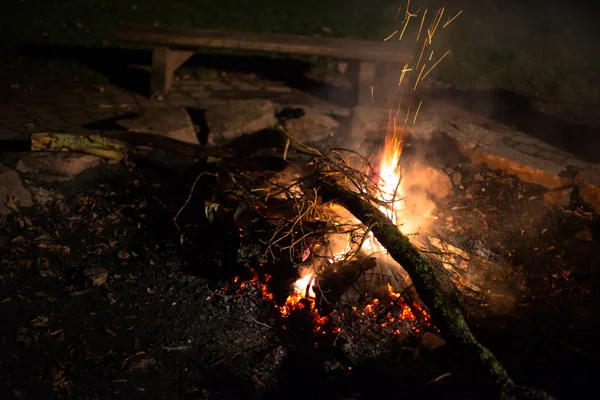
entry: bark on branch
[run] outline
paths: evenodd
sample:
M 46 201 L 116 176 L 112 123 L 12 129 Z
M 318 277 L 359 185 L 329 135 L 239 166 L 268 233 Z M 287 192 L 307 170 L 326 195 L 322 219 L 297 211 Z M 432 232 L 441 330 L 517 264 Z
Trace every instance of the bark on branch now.
M 94 134 L 81 135 L 83 134 L 55 133 L 42 132 L 31 134 L 31 151 L 70 151 L 90 154 L 113 160 L 121 160 L 131 156 L 142 155 L 147 156 L 149 152 L 165 152 L 198 159 L 207 157 L 226 158 L 233 157 L 229 153 L 220 149 L 186 143 L 162 136 L 147 134 L 126 132 Z
M 349 191 L 333 182 L 322 179 L 320 183 L 322 189 L 321 194 L 328 200 L 334 201 L 344 207 L 364 224 L 370 227 L 374 235 L 383 247 L 387 249 L 391 257 L 403 267 L 412 279 L 416 291 L 423 302 L 429 309 L 433 321 L 448 342 L 460 346 L 467 360 L 475 364 L 486 376 L 494 387 L 499 388 L 500 398 L 530 398 L 549 399 L 553 398 L 543 391 L 517 386 L 509 376 L 507 372 L 491 351 L 479 343 L 470 330 L 459 306 L 448 298 L 429 263 L 411 243 L 407 236 L 402 234 L 396 225 L 377 208 L 357 194 Z

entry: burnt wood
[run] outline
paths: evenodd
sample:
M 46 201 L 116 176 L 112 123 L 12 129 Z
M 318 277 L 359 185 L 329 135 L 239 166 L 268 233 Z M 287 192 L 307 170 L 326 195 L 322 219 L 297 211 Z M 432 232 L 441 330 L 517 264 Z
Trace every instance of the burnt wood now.
M 318 37 L 273 33 L 240 32 L 191 28 L 157 27 L 150 25 L 120 24 L 117 29 L 117 39 L 124 42 L 154 45 L 152 88 L 152 95 L 166 95 L 171 88 L 174 71 L 190 57 L 193 53 L 201 48 L 211 48 L 259 51 L 289 54 L 298 54 L 328 57 L 349 62 L 355 75 L 355 82 L 358 86 L 359 104 L 367 103 L 370 98 L 370 87 L 375 77 L 375 62 L 404 64 L 411 61 L 413 57 L 412 52 L 399 41 L 380 42 L 337 38 Z

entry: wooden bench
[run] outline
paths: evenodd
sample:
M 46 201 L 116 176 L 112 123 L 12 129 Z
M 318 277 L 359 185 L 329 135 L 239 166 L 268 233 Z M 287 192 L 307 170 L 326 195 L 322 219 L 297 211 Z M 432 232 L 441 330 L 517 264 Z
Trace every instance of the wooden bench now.
M 117 40 L 125 42 L 152 45 L 156 46 L 153 52 L 152 63 L 151 96 L 166 95 L 172 86 L 175 71 L 200 48 L 212 48 L 260 51 L 278 53 L 310 55 L 328 57 L 348 63 L 346 72 L 358 88 L 358 104 L 369 104 L 371 97 L 371 89 L 376 73 L 376 62 L 398 64 L 402 65 L 413 60 L 412 53 L 397 40 L 382 42 L 335 38 L 317 37 L 269 33 L 255 33 L 186 28 L 158 27 L 147 25 L 121 24 L 117 30 Z

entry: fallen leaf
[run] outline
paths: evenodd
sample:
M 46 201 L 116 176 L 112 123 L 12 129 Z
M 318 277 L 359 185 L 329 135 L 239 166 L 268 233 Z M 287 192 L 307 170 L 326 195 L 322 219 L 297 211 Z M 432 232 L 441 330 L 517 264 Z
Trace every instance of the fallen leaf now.
M 36 245 L 40 248 L 45 248 L 50 250 L 51 251 L 58 251 L 63 250 L 63 246 L 62 246 L 58 244 L 49 243 L 45 243 L 41 242 L 43 243 L 39 243 Z
M 115 379 L 111 382 L 114 383 L 126 383 L 129 381 L 126 379 Z
M 326 26 L 323 26 L 321 29 L 322 31 L 326 33 L 331 34 L 333 33 L 333 30 L 330 28 Z
M 114 294 L 109 292 L 107 296 L 108 300 L 109 300 L 109 304 L 114 304 L 118 302 L 118 301 L 114 295 Z
M 105 332 L 113 337 L 116 337 L 117 335 L 116 333 L 107 327 L 105 327 Z
M 137 370 L 144 370 L 151 366 L 156 364 L 156 360 L 151 358 L 147 358 L 143 359 L 132 368 L 132 369 Z
M 10 194 L 8 194 L 7 199 L 5 205 L 6 207 L 15 212 L 18 212 L 18 208 L 14 200 L 14 196 Z
M 0 304 L 8 302 L 12 300 L 10 297 L 7 297 L 5 298 L 0 301 Z
M 251 379 L 256 389 L 263 389 L 266 387 L 264 383 L 255 375 L 252 375 Z
M 48 322 L 49 321 L 48 317 L 44 316 L 37 316 L 36 318 L 29 322 L 35 327 L 41 327 L 45 326 Z
M 118 255 L 119 259 L 128 259 L 130 258 L 130 254 L 123 250 L 122 250 L 118 252 Z
M 54 331 L 48 332 L 49 337 L 50 336 L 55 336 L 64 332 L 64 329 L 59 329 Z
M 25 238 L 21 235 L 18 236 L 11 240 L 11 243 L 16 244 L 22 244 L 26 242 Z

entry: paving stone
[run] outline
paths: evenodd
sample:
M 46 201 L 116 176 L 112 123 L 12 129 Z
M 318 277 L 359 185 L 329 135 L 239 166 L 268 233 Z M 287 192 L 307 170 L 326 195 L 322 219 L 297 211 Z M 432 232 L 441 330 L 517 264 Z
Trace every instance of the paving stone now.
M 27 110 L 29 115 L 35 115 L 49 113 L 55 111 L 55 107 L 45 106 L 29 106 Z
M 66 122 L 72 125 L 79 126 L 92 122 L 94 122 L 94 119 L 86 115 L 73 115 L 75 116 L 70 116 L 65 118 Z
M 312 142 L 319 141 L 334 135 L 339 126 L 339 122 L 328 115 L 317 113 L 309 109 L 305 109 L 304 113 L 301 117 L 287 120 L 284 125 L 287 132 L 293 137 L 301 141 Z
M 169 99 L 167 102 L 173 107 L 180 108 L 188 108 L 195 107 L 199 104 L 197 99 L 189 98 L 183 98 L 181 99 L 172 99 L 174 100 Z
M 160 135 L 185 142 L 195 144 L 199 143 L 191 118 L 185 109 L 181 108 L 169 108 L 158 110 L 142 110 L 139 117 L 122 119 L 117 121 L 119 125 L 131 131 Z
M 274 102 L 277 114 L 286 108 L 298 108 L 312 110 L 313 112 L 341 117 L 351 117 L 351 109 L 347 107 L 338 106 L 334 105 L 320 104 L 285 104 Z
M 0 141 L 5 140 L 15 140 L 23 138 L 23 139 L 28 137 L 28 134 L 11 129 L 0 126 Z
M 434 198 L 438 200 L 445 198 L 451 193 L 453 185 L 450 177 L 441 170 L 427 165 L 416 164 L 413 166 L 406 169 L 414 172 L 406 175 L 404 184 L 409 192 L 415 188 L 420 192 L 427 192 Z
M 5 216 L 15 211 L 20 207 L 31 207 L 33 204 L 31 193 L 25 188 L 18 173 L 15 171 L 0 164 L 0 215 Z
M 228 101 L 224 99 L 216 98 L 212 97 L 207 99 L 198 100 L 197 107 L 200 108 L 205 108 L 221 106 L 225 105 L 229 102 Z
M 231 90 L 233 89 L 232 86 L 219 81 L 210 81 L 212 82 L 207 82 L 206 81 L 205 86 L 212 91 L 216 91 Z
M 171 106 L 167 103 L 163 101 L 160 101 L 147 99 L 147 100 L 140 102 L 139 105 L 141 109 L 162 109 L 171 108 Z
M 268 86 L 264 87 L 264 90 L 273 92 L 282 93 L 287 93 L 292 92 L 292 89 L 290 87 L 284 86 Z
M 26 174 L 37 180 L 46 181 L 64 181 L 72 179 L 77 175 L 88 169 L 96 167 L 103 163 L 103 159 L 99 157 L 87 154 L 64 152 L 35 152 L 27 154 L 18 160 L 15 169 L 21 173 Z
M 210 98 L 212 95 L 212 93 L 205 90 L 197 90 L 189 92 L 189 95 L 195 98 L 196 99 L 203 99 Z
M 267 100 L 234 100 L 224 105 L 208 108 L 205 113 L 205 117 L 210 131 L 209 138 L 209 142 L 214 143 L 230 141 L 241 135 L 255 132 L 277 125 L 273 103 Z
M 236 89 L 244 91 L 259 91 L 262 89 L 261 85 L 252 83 L 238 82 L 236 82 L 231 85 Z
M 112 102 L 115 104 L 137 104 L 136 100 L 133 96 L 129 95 L 121 95 L 112 98 Z
M 537 148 L 531 145 L 524 144 L 520 144 L 515 147 L 515 149 L 524 153 L 532 155 L 536 155 L 540 153 L 541 151 Z
M 547 160 L 559 163 L 562 163 L 565 159 L 565 157 L 561 155 L 554 152 L 547 151 L 543 151 L 541 152 L 536 154 L 537 157 Z
M 27 113 L 23 111 L 12 108 L 10 109 L 0 109 L 0 121 L 5 122 L 3 121 L 13 119 L 17 118 L 21 118 L 27 115 Z
M 444 126 L 444 131 L 455 140 L 460 150 L 473 162 L 486 164 L 489 168 L 504 170 L 519 177 L 522 181 L 541 185 L 549 189 L 557 189 L 571 183 L 569 178 L 563 177 L 567 165 L 576 166 L 586 171 L 590 165 L 578 159 L 571 158 L 558 161 L 554 158 L 546 159 L 535 155 L 527 154 L 505 144 L 504 137 L 512 137 L 519 141 L 526 135 L 508 128 L 495 125 L 482 126 L 480 122 L 464 120 L 455 120 Z M 594 177 L 589 172 L 585 179 L 583 174 L 579 175 L 576 181 L 580 186 L 580 193 L 583 199 L 596 209 L 600 211 L 600 187 L 587 180 Z M 530 143 L 535 143 L 528 139 Z

